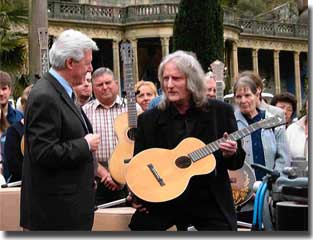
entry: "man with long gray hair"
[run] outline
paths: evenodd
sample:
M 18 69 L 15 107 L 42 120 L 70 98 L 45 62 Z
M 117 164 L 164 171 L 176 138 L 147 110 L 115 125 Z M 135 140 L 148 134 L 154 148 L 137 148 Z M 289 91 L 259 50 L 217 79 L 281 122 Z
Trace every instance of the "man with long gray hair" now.
M 132 230 L 165 230 L 174 225 L 180 230 L 185 230 L 188 225 L 192 225 L 198 230 L 236 230 L 236 217 L 229 177 L 227 169 L 235 170 L 242 167 L 245 155 L 239 142 L 233 141 L 228 139 L 228 134 L 238 129 L 231 105 L 212 99 L 208 99 L 205 93 L 204 73 L 198 61 L 192 54 L 182 51 L 177 51 L 165 57 L 159 67 L 158 75 L 164 95 L 158 106 L 139 115 L 138 120 L 138 125 L 135 140 L 135 146 L 134 155 L 148 148 L 158 148 L 173 149 L 184 139 L 188 137 L 195 137 L 207 144 L 223 137 L 227 140 L 219 144 L 219 150 L 214 155 L 216 162 L 216 168 L 210 173 L 192 177 L 185 191 L 175 199 L 160 203 L 153 203 L 141 201 L 132 193 L 128 198 L 136 209 L 129 226 Z M 158 161 L 165 161 L 163 158 Z
M 94 166 L 93 153 L 97 150 L 100 139 L 99 134 L 93 134 L 91 125 L 84 113 L 75 104 L 74 100 L 73 87 L 81 84 L 87 72 L 92 72 L 92 51 L 98 49 L 96 43 L 84 34 L 74 30 L 67 30 L 62 32 L 53 45 L 49 53 L 51 68 L 33 87 L 28 99 L 25 114 L 25 151 L 22 174 L 20 225 L 24 228 L 30 230 L 91 230 L 94 218 Z

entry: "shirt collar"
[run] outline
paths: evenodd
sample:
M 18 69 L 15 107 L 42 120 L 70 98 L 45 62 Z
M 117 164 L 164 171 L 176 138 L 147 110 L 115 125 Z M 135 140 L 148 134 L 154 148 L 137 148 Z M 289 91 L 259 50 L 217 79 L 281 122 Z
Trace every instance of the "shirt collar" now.
M 115 100 L 109 108 L 113 108 L 115 105 L 118 106 L 122 106 L 123 104 L 123 100 L 118 94 Z M 95 109 L 99 107 L 100 106 L 104 108 L 102 104 L 100 103 L 98 99 L 95 99 L 95 106 L 94 104 Z M 127 100 L 124 100 L 125 105 L 126 103 L 125 101 Z
M 73 91 L 73 90 L 69 83 L 58 73 L 52 68 L 51 69 L 50 67 L 49 72 L 61 85 L 65 90 L 71 99 Z

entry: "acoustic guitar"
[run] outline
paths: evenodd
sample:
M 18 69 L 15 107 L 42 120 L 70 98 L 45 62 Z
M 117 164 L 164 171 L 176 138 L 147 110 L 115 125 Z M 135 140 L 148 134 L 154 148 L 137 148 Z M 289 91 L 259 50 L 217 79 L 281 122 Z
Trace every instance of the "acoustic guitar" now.
M 243 206 L 246 203 L 252 198 L 254 193 L 253 190 L 253 186 L 256 180 L 255 174 L 254 172 L 248 163 L 244 162 L 243 167 L 237 170 L 228 170 L 228 172 L 230 179 L 234 204 L 236 208 Z M 218 60 L 217 60 L 210 64 L 211 69 L 214 74 L 216 82 L 216 99 L 221 100 L 219 101 L 224 101 L 224 63 Z
M 25 141 L 24 138 L 25 138 L 24 135 L 24 133 L 21 139 L 20 146 L 22 155 L 24 156 L 25 145 L 24 142 Z
M 118 115 L 114 122 L 114 129 L 118 139 L 118 143 L 112 154 L 110 158 L 108 167 L 111 175 L 116 182 L 123 185 L 126 183 L 125 178 L 126 170 L 128 163 L 133 155 L 134 145 L 135 131 L 137 127 L 137 118 L 136 101 L 134 88 L 133 71 L 132 65 L 133 59 L 133 51 L 130 44 L 131 43 L 123 42 L 120 47 L 121 55 L 123 63 L 124 87 L 126 91 L 127 107 L 127 112 Z
M 220 143 L 226 141 L 226 138 L 221 138 L 207 145 L 198 139 L 194 138 L 186 138 L 175 148 L 171 150 L 160 148 L 151 148 L 143 151 L 135 155 L 131 160 L 128 166 L 126 174 L 126 181 L 129 188 L 137 197 L 149 202 L 164 202 L 176 198 L 184 192 L 188 184 L 191 177 L 197 175 L 207 174 L 213 171 L 216 165 L 216 161 L 212 153 L 218 150 Z M 244 137 L 261 128 L 271 128 L 282 123 L 282 120 L 278 115 L 252 124 L 247 127 L 237 131 L 229 135 L 229 139 L 236 141 Z

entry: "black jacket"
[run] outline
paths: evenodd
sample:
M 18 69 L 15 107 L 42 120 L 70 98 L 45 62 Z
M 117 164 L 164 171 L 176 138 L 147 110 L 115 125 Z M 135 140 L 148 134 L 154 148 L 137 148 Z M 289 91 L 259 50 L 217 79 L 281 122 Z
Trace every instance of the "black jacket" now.
M 185 192 L 176 199 L 163 203 L 151 204 L 153 203 L 145 203 L 151 210 L 156 209 L 161 212 L 163 207 L 175 214 L 184 211 L 196 216 L 203 216 L 208 215 L 214 211 L 210 207 L 210 201 L 216 201 L 222 215 L 227 219 L 231 229 L 235 230 L 237 223 L 230 182 L 227 169 L 233 170 L 241 168 L 245 157 L 245 153 L 241 147 L 240 141 L 238 141 L 238 150 L 236 154 L 230 158 L 223 158 L 222 154 L 219 150 L 214 153 L 216 160 L 216 169 L 209 174 L 192 177 Z M 201 140 L 206 144 L 210 143 L 222 137 L 224 132 L 232 133 L 237 130 L 237 126 L 232 106 L 217 100 L 209 100 L 207 106 L 203 109 L 191 108 L 185 117 L 186 131 L 185 137 L 195 137 Z M 135 146 L 134 155 L 146 149 L 156 147 L 170 149 L 175 148 L 181 141 L 184 137 L 179 137 L 173 125 L 176 114 L 174 108 L 170 106 L 165 111 L 155 108 L 142 113 L 138 118 L 138 126 L 135 141 Z

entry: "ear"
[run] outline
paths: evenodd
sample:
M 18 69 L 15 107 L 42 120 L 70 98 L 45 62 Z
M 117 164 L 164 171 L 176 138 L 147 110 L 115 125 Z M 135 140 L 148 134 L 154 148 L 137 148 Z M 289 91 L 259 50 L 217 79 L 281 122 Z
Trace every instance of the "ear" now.
M 73 69 L 73 65 L 74 61 L 73 58 L 68 58 L 67 60 L 66 58 L 65 64 L 66 68 L 71 69 Z
M 259 99 L 261 100 L 261 97 L 262 89 L 258 87 L 257 90 L 256 94 Z

